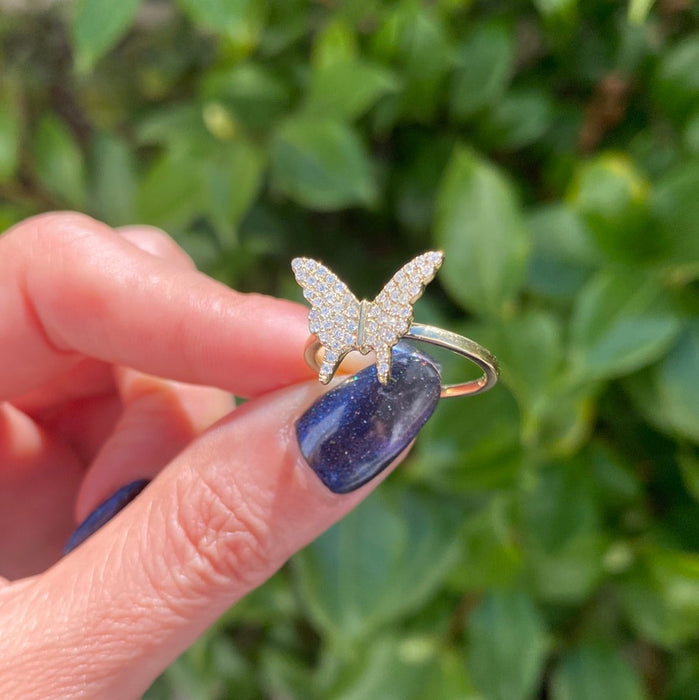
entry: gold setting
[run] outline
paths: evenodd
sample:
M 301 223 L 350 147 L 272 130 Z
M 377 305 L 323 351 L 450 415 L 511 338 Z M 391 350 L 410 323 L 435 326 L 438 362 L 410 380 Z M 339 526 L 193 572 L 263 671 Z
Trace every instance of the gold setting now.
M 390 380 L 392 348 L 402 338 L 424 342 L 453 351 L 478 365 L 484 373 L 479 379 L 457 384 L 442 386 L 441 396 L 445 398 L 481 393 L 491 388 L 498 379 L 498 366 L 496 358 L 487 350 L 470 339 L 436 327 L 413 323 L 413 306 L 441 266 L 444 257 L 442 251 L 428 251 L 407 263 L 392 277 L 373 301 L 359 301 L 344 283 L 331 271 L 319 262 L 308 258 L 295 258 L 291 264 L 295 277 L 311 307 L 309 314 L 309 328 L 311 335 L 306 346 L 305 358 L 310 367 L 319 371 L 319 379 L 324 385 L 330 381 L 345 356 L 355 350 L 366 356 L 371 350 L 375 353 L 378 379 L 384 385 Z

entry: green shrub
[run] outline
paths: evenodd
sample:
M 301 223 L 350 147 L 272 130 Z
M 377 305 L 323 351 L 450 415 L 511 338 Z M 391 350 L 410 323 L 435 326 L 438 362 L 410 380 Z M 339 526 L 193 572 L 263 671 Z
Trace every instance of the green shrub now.
M 0 18 L 0 230 L 33 212 L 75 207 L 115 225 L 143 221 L 168 229 L 206 271 L 239 288 L 299 298 L 288 264 L 297 253 L 320 257 L 366 297 L 412 254 L 437 246 L 446 253 L 445 266 L 418 309 L 417 318 L 463 332 L 492 348 L 502 362 L 502 385 L 484 396 L 443 403 L 422 434 L 412 457 L 375 495 L 236 608 L 160 678 L 147 697 L 395 699 L 596 700 L 699 698 L 699 58 L 698 11 L 692 3 L 553 0 L 535 2 L 231 0 L 80 0 L 37 12 L 7 9 Z

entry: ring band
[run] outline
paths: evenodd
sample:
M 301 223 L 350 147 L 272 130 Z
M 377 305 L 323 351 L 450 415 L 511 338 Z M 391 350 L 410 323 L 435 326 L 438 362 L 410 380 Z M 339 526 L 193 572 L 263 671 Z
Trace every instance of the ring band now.
M 466 358 L 478 366 L 482 371 L 482 375 L 477 379 L 454 384 L 442 385 L 440 397 L 445 398 L 474 395 L 488 391 L 497 383 L 499 375 L 499 366 L 496 357 L 486 349 L 471 339 L 440 328 L 423 324 L 413 323 L 403 337 L 409 339 L 426 343 L 449 350 Z M 321 364 L 319 355 L 323 347 L 317 336 L 311 335 L 306 344 L 304 355 L 306 362 L 314 371 L 318 371 Z

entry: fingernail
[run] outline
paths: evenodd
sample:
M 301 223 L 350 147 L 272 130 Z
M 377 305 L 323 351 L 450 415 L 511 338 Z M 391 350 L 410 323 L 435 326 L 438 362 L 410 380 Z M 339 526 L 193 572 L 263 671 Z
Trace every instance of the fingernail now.
M 394 349 L 390 381 L 386 386 L 379 383 L 374 365 L 367 367 L 321 397 L 301 416 L 296 425 L 297 437 L 301 452 L 309 465 L 330 491 L 341 494 L 355 490 L 382 472 L 405 448 L 415 437 L 434 411 L 440 396 L 441 382 L 439 370 L 434 361 L 406 344 Z
M 64 555 L 69 553 L 110 520 L 139 494 L 149 482 L 149 480 L 138 480 L 125 485 L 94 509 L 76 529 L 69 539 L 64 549 Z

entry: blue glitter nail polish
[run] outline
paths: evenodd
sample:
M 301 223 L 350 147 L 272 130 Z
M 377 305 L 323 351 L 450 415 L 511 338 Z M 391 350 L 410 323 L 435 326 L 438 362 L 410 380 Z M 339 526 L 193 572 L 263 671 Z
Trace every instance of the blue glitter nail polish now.
M 390 383 L 384 386 L 378 382 L 375 365 L 365 368 L 320 398 L 301 416 L 296 425 L 297 436 L 301 452 L 309 465 L 328 488 L 335 493 L 348 493 L 360 487 L 384 470 L 413 439 L 434 411 L 440 396 L 441 384 L 439 369 L 431 358 L 418 352 L 410 345 L 401 343 L 394 349 Z
M 64 555 L 69 553 L 110 520 L 139 494 L 148 484 L 150 480 L 139 480 L 130 483 L 121 488 L 92 511 L 82 523 L 78 526 L 69 539 L 64 549 Z

